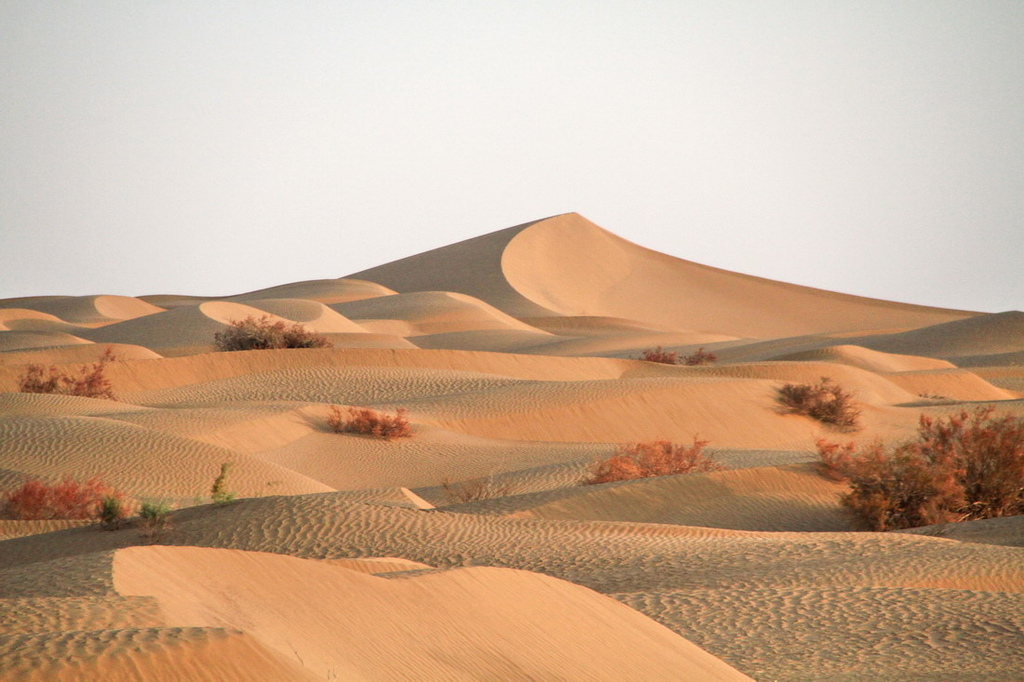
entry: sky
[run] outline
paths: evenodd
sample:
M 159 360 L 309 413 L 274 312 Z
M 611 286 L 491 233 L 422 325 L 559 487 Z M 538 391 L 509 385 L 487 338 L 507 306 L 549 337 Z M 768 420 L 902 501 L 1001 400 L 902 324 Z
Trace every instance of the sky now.
M 1020 0 L 694 1 L 685 0 L 431 1 L 150 2 L 95 0 L 0 0 L 0 298 L 41 295 L 146 294 L 230 295 L 294 281 L 336 277 L 524 222 L 574 210 L 629 241 L 691 261 L 762 277 L 876 298 L 984 312 L 1024 309 L 1024 6 Z

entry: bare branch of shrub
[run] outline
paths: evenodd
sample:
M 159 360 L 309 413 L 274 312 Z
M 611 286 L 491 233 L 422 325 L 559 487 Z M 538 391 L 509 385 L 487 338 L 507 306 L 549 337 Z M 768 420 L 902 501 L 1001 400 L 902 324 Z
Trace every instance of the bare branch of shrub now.
M 251 316 L 239 321 L 235 321 L 226 329 L 216 333 L 214 337 L 214 344 L 218 351 L 234 351 L 294 348 L 322 348 L 332 346 L 325 336 L 306 330 L 304 326 L 298 323 L 288 325 L 282 320 L 274 321 L 271 316 L 265 315 L 258 318 Z
M 116 400 L 110 381 L 105 375 L 106 365 L 116 359 L 109 346 L 99 360 L 91 365 L 83 365 L 76 374 L 67 373 L 52 365 L 48 367 L 38 364 L 29 365 L 19 380 L 19 391 L 27 393 L 39 393 L 68 395 Z
M 891 530 L 964 520 L 1000 517 L 1024 513 L 1024 419 L 1010 414 L 996 416 L 991 406 L 970 413 L 964 410 L 944 418 L 935 419 L 921 415 L 917 439 L 898 444 L 888 449 L 877 442 L 858 451 L 852 444 L 843 446 L 822 440 L 817 443 L 825 474 L 835 479 L 848 481 L 851 489 L 842 501 L 862 526 L 870 530 Z
M 328 425 L 335 433 L 350 433 L 391 440 L 396 438 L 411 437 L 413 433 L 409 422 L 406 416 L 407 412 L 406 408 L 399 408 L 394 416 L 364 408 L 349 407 L 344 413 L 338 406 L 332 406 L 328 420 Z
M 783 412 L 804 415 L 833 426 L 842 431 L 856 431 L 859 427 L 859 417 L 861 412 L 854 402 L 852 394 L 824 376 L 817 384 L 796 384 L 788 383 L 777 390 L 776 400 L 781 405 Z
M 699 366 L 713 363 L 718 360 L 716 354 L 709 352 L 705 352 L 703 347 L 698 349 L 698 350 L 684 358 L 684 364 L 688 366 Z
M 456 504 L 504 497 L 510 494 L 512 487 L 509 483 L 496 481 L 493 476 L 452 483 L 448 477 L 441 482 L 448 504 Z
M 681 445 L 664 440 L 658 441 L 634 443 L 619 446 L 612 456 L 595 464 L 591 478 L 584 484 L 596 484 L 678 474 L 699 473 L 723 470 L 726 468 L 705 455 L 704 450 L 709 441 L 701 440 L 695 436 L 691 445 Z
M 678 352 L 664 350 L 660 345 L 655 348 L 650 348 L 643 351 L 639 360 L 650 362 L 673 365 L 679 364 Z

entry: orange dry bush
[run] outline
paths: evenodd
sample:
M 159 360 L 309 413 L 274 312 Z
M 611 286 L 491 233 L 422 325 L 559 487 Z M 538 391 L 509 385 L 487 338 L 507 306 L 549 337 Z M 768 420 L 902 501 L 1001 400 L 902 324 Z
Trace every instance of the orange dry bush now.
M 405 408 L 399 408 L 395 416 L 379 413 L 366 408 L 348 408 L 346 416 L 338 406 L 332 406 L 328 420 L 328 424 L 332 430 L 338 433 L 352 433 L 390 440 L 397 438 L 412 436 L 412 430 L 408 420 L 405 416 L 407 412 Z
M 75 396 L 116 400 L 110 381 L 105 375 L 106 365 L 115 359 L 112 350 L 108 347 L 99 361 L 91 365 L 83 365 L 76 375 L 63 372 L 55 366 L 46 367 L 38 364 L 28 365 L 25 373 L 19 380 L 19 391 L 29 393 L 41 393 L 71 395 Z
M 957 521 L 1024 514 L 1024 419 L 1010 414 L 996 416 L 991 406 L 970 413 L 964 410 L 944 418 L 935 419 L 921 415 L 917 440 L 901 443 L 887 451 L 880 442 L 859 451 L 851 444 L 843 446 L 823 441 L 817 443 L 825 473 L 834 479 L 848 481 L 851 487 L 842 502 L 868 530 L 890 530 Z
M 689 355 L 684 358 L 684 364 L 688 366 L 696 366 L 708 364 L 715 362 L 717 360 L 717 356 L 713 353 L 709 352 L 705 352 L 703 346 L 695 352 Z
M 592 477 L 585 484 L 596 484 L 678 474 L 709 472 L 723 470 L 723 466 L 704 455 L 703 451 L 708 442 L 694 437 L 693 443 L 688 446 L 663 440 L 659 441 L 632 443 L 620 446 L 610 458 L 595 463 Z
M 857 431 L 860 412 L 853 399 L 853 394 L 834 383 L 828 377 L 823 377 L 817 384 L 794 384 L 788 383 L 778 389 L 776 399 L 782 407 L 784 412 L 805 415 L 824 423 L 832 425 L 843 431 Z
M 641 355 L 640 359 L 644 361 L 675 365 L 679 364 L 678 354 L 673 351 L 664 351 L 660 345 L 655 348 L 645 349 Z
M 66 476 L 61 483 L 49 485 L 38 479 L 27 480 L 20 488 L 3 493 L 3 512 L 9 518 L 24 520 L 45 519 L 94 519 L 99 517 L 104 498 L 113 498 L 123 502 L 123 493 L 107 486 L 96 476 L 82 484 Z
M 274 321 L 268 314 L 257 318 L 250 316 L 240 321 L 233 321 L 230 327 L 214 335 L 214 346 L 220 351 L 233 351 L 294 348 L 319 348 L 330 347 L 330 343 L 324 336 L 308 331 L 299 322 L 288 325 L 282 320 Z

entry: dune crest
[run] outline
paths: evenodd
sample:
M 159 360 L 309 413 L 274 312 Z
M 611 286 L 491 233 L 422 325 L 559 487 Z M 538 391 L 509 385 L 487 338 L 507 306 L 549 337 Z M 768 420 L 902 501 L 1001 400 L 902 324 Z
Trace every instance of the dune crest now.
M 660 328 L 758 338 L 893 327 L 914 328 L 965 318 L 973 313 L 889 302 L 824 291 L 721 270 L 679 259 L 635 245 L 603 229 L 573 212 L 510 228 L 356 273 L 352 277 L 374 281 L 403 293 L 431 290 L 456 291 L 480 298 L 515 317 L 596 316 L 629 318 Z

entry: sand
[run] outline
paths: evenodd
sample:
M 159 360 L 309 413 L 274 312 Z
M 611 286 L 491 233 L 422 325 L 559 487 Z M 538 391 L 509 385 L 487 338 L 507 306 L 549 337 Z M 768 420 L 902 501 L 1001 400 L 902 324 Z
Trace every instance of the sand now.
M 11 490 L 26 478 L 101 477 L 135 504 L 160 501 L 175 508 L 162 529 L 146 528 L 137 517 L 110 531 L 90 521 L 0 519 L 0 675 L 3 679 L 306 680 L 1024 680 L 1024 525 L 1018 517 L 884 533 L 860 533 L 840 502 L 846 485 L 822 477 L 814 441 L 894 442 L 914 436 L 918 419 L 987 404 L 1024 416 L 1024 313 L 982 314 L 860 298 L 732 273 L 642 249 L 572 213 L 509 228 L 334 280 L 309 280 L 229 296 L 35 297 L 0 301 L 0 489 Z M 728 470 L 585 486 L 595 463 L 628 442 L 662 439 L 685 442 L 708 439 L 708 452 Z M 827 376 L 852 392 L 862 411 L 860 430 L 849 433 L 777 409 L 777 388 Z M 330 340 L 323 349 L 214 352 L 213 335 L 249 315 L 300 324 Z M 103 367 L 118 400 L 16 392 L 31 363 L 74 374 L 109 350 L 117 358 Z M 326 423 L 331 406 L 408 411 L 413 436 L 390 441 L 332 431 Z M 658 345 L 685 356 L 703 347 L 719 357 L 704 367 L 639 362 L 641 351 Z M 234 502 L 211 504 L 211 488 L 225 462 Z

